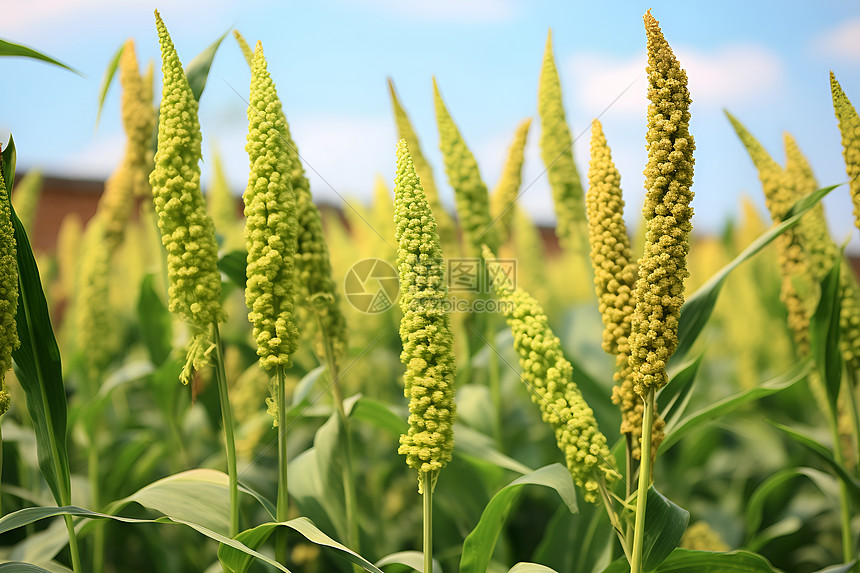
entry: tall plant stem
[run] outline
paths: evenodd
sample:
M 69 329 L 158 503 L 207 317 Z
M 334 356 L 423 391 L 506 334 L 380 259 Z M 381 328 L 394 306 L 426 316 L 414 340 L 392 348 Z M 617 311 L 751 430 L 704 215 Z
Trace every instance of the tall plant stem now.
M 851 527 L 851 499 L 848 487 L 844 480 L 840 479 L 840 516 L 842 539 L 843 562 L 850 562 L 853 558 L 853 543 Z M 828 406 L 827 410 L 829 423 L 833 439 L 833 451 L 835 460 L 840 466 L 845 467 L 845 458 L 841 445 L 841 438 L 838 427 L 838 413 L 837 408 Z M 843 378 L 843 389 L 850 392 L 850 385 L 846 378 Z M 855 565 L 852 571 L 858 571 L 857 565 Z
M 90 484 L 90 504 L 93 510 L 97 511 L 101 511 L 99 477 L 100 473 L 99 469 L 98 450 L 96 446 L 96 437 L 91 435 L 91 442 L 88 454 L 88 466 L 87 470 Z M 101 573 L 104 569 L 105 535 L 105 521 L 94 523 L 93 540 L 92 569 L 93 573 Z
M 287 423 L 287 412 L 285 382 L 285 372 L 283 366 L 278 366 L 276 370 L 277 381 L 276 394 L 278 417 L 278 484 L 276 506 L 276 521 L 281 522 L 287 521 L 289 508 L 287 462 L 287 437 L 286 433 Z M 276 532 L 276 560 L 286 566 L 288 548 L 287 541 L 287 530 L 283 527 L 279 527 Z
M 853 453 L 854 468 L 855 475 L 860 476 L 860 420 L 855 392 L 858 385 L 857 372 L 853 367 L 848 366 L 848 377 L 843 386 L 845 404 L 849 411 L 852 435 Z
M 650 484 L 651 472 L 651 442 L 655 391 L 654 387 L 648 387 L 645 399 L 642 430 L 641 457 L 638 481 L 637 505 L 635 517 L 633 552 L 631 564 L 631 573 L 643 573 L 643 557 L 644 527 L 648 488 Z
M 494 412 L 493 421 L 493 429 L 497 447 L 499 451 L 503 451 L 503 434 L 502 415 L 503 407 L 500 383 L 500 379 L 498 357 L 495 346 L 495 315 L 491 314 L 486 314 L 486 329 L 485 333 L 488 350 L 488 366 L 489 390 Z
M 69 538 L 69 547 L 73 571 L 76 573 L 83 573 L 83 569 L 81 563 L 79 549 L 73 520 L 71 515 L 65 514 L 64 518 Z
M 232 411 L 229 401 L 223 350 L 219 327 L 217 322 L 213 322 L 213 338 L 215 346 L 215 370 L 225 435 L 229 484 L 230 508 L 230 536 L 235 537 L 239 531 L 239 512 L 238 477 Z
M 347 544 L 355 553 L 360 553 L 360 531 L 358 519 L 357 498 L 355 478 L 352 465 L 352 443 L 349 419 L 344 406 L 344 395 L 340 380 L 340 374 L 331 339 L 323 325 L 321 316 L 316 314 L 318 333 L 319 331 L 323 343 L 325 363 L 332 381 L 332 396 L 343 432 L 346 439 L 341 442 L 342 452 L 342 477 L 347 527 Z M 355 564 L 352 568 L 357 572 L 362 570 Z
M 433 573 L 432 526 L 432 498 L 435 478 L 438 473 L 438 469 L 437 471 L 422 472 L 423 496 L 423 543 L 424 565 L 424 573 Z

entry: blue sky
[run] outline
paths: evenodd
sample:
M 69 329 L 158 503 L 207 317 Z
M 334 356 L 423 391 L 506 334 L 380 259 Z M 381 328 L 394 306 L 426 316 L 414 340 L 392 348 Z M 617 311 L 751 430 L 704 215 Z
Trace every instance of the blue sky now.
M 394 168 L 395 133 L 385 79 L 392 76 L 442 186 L 443 201 L 453 207 L 452 191 L 445 184 L 433 110 L 431 77 L 435 75 L 447 105 L 478 160 L 487 185 L 494 186 L 517 123 L 536 114 L 537 82 L 547 31 L 551 27 L 569 123 L 578 140 L 574 152 L 583 178 L 587 170 L 589 122 L 609 105 L 628 84 L 636 82 L 601 118 L 621 174 L 631 224 L 637 224 L 643 193 L 645 115 L 644 34 L 641 15 L 650 7 L 690 78 L 693 102 L 691 129 L 697 143 L 694 206 L 696 231 L 717 231 L 740 211 L 740 197 L 746 193 L 764 208 L 756 173 L 721 111 L 726 107 L 744 123 L 780 163 L 784 160 L 782 132 L 791 131 L 810 160 L 821 185 L 846 181 L 838 132 L 829 92 L 828 73 L 832 68 L 854 104 L 860 104 L 860 5 L 854 0 L 827 0 L 814 5 L 798 0 L 699 2 L 576 2 L 557 0 L 348 0 L 230 2 L 225 0 L 158 2 L 143 0 L 3 0 L 0 37 L 40 49 L 84 72 L 85 78 L 34 61 L 0 58 L 4 79 L 0 102 L 0 141 L 14 133 L 21 169 L 38 166 L 51 174 L 94 177 L 107 176 L 122 154 L 123 139 L 116 88 L 111 90 L 97 131 L 95 125 L 99 87 L 108 60 L 128 37 L 135 38 L 139 59 L 160 61 L 152 11 L 158 7 L 185 64 L 226 30 L 236 26 L 250 41 L 261 40 L 297 143 L 308 167 L 314 194 L 320 201 L 367 200 L 376 172 L 391 184 Z M 244 149 L 249 72 L 233 39 L 227 38 L 218 53 L 200 106 L 205 158 L 217 144 L 237 194 L 244 186 L 249 165 Z M 539 124 L 535 122 L 529 140 L 523 183 L 532 185 L 520 200 L 544 224 L 554 220 L 550 195 L 537 145 Z M 852 235 L 852 249 L 860 251 L 860 236 L 854 226 L 846 187 L 833 192 L 825 203 L 833 234 L 840 240 Z

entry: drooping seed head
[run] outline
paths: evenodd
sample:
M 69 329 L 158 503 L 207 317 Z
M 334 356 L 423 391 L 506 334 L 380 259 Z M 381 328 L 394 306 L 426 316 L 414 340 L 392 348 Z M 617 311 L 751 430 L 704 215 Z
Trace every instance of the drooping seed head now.
M 567 466 L 576 484 L 582 488 L 586 501 L 599 502 L 600 481 L 612 482 L 619 476 L 611 463 L 612 458 L 605 437 L 599 430 L 593 411 L 585 401 L 573 378 L 573 368 L 563 355 L 560 341 L 550 329 L 547 316 L 536 300 L 521 288 L 513 289 L 504 273 L 494 268 L 494 254 L 485 246 L 483 255 L 490 268 L 494 290 L 514 338 L 514 344 L 522 371 L 521 378 L 541 412 L 542 419 L 553 428 L 558 446 L 564 455 Z

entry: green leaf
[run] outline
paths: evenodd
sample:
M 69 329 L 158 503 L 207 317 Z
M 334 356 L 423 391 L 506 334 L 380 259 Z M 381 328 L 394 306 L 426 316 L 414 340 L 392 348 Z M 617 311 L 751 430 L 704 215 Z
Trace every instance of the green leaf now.
M 194 523 L 219 534 L 226 535 L 230 528 L 229 505 L 229 477 L 225 473 L 210 469 L 195 469 L 169 476 L 147 485 L 130 496 L 111 504 L 109 512 L 114 513 L 127 504 L 135 502 L 145 507 L 162 513 L 174 521 Z M 257 496 L 244 487 L 240 486 L 240 491 L 253 497 Z
M 776 569 L 762 556 L 744 551 L 736 551 L 728 553 L 720 553 L 682 549 L 678 548 L 674 550 L 668 558 L 660 564 L 654 573 L 782 573 Z M 625 573 L 630 570 L 629 565 L 624 557 L 612 563 L 603 573 Z
M 750 402 L 775 394 L 792 386 L 806 377 L 811 371 L 813 366 L 810 360 L 806 359 L 799 363 L 788 372 L 781 375 L 754 388 L 736 394 L 719 401 L 688 416 L 676 424 L 667 425 L 665 438 L 659 448 L 659 452 L 665 452 L 694 428 L 714 420 Z
M 399 564 L 411 568 L 420 573 L 423 572 L 423 553 L 418 551 L 403 551 L 388 555 L 377 561 L 375 565 L 378 567 L 383 567 L 388 565 Z M 433 573 L 444 573 L 437 560 L 433 558 Z
M 827 482 L 834 480 L 830 475 L 813 468 L 801 467 L 784 469 L 766 478 L 756 489 L 746 503 L 746 517 L 745 522 L 747 541 L 747 546 L 752 541 L 762 522 L 765 503 L 772 493 L 785 483 L 799 477 L 806 477 L 814 483 L 826 494 Z
M 321 365 L 306 373 L 297 384 L 293 393 L 292 406 L 296 406 L 300 404 L 306 399 L 316 382 L 323 373 L 326 372 L 326 366 Z
M 408 432 L 408 424 L 405 416 L 401 416 L 392 410 L 390 405 L 362 395 L 354 404 L 350 413 L 350 417 L 367 422 L 387 431 L 395 436 L 399 436 Z
M 17 262 L 19 277 L 19 294 L 16 320 L 20 347 L 12 353 L 16 374 L 26 397 L 27 406 L 37 438 L 37 446 L 40 469 L 58 504 L 65 505 L 70 502 L 70 474 L 66 440 L 67 408 L 59 350 L 54 335 L 37 265 L 24 228 L 10 202 L 12 221 L 17 249 Z M 10 136 L 9 146 L 3 151 L 3 165 L 4 175 L 8 172 L 11 176 L 5 181 L 14 181 L 15 155 L 14 142 Z
M 813 573 L 847 573 L 853 570 L 855 566 L 858 561 L 855 559 L 848 563 L 840 565 L 836 565 L 825 568 Z
M 208 77 L 214 58 L 221 43 L 229 32 L 229 30 L 223 34 L 214 42 L 189 62 L 185 69 L 186 76 L 195 98 L 199 102 L 206 84 Z
M 46 55 L 31 48 L 22 45 L 16 44 L 0 39 L 0 56 L 25 57 L 40 60 L 66 69 L 73 72 L 82 77 L 85 77 L 81 72 Z
M 547 487 L 556 491 L 572 513 L 577 513 L 576 494 L 571 476 L 566 467 L 560 464 L 551 464 L 515 480 L 495 494 L 485 508 L 479 522 L 466 538 L 464 542 L 460 564 L 460 573 L 485 573 L 490 562 L 497 542 L 505 521 L 521 493 L 524 485 L 537 485 Z
M 835 473 L 837 477 L 845 483 L 853 499 L 855 504 L 860 504 L 860 481 L 849 473 L 848 473 L 844 467 L 835 460 L 833 455 L 829 448 L 812 438 L 781 424 L 771 421 L 770 424 L 782 432 L 793 441 L 799 444 L 814 454 Z
M 155 291 L 154 284 L 155 278 L 152 273 L 147 273 L 142 280 L 137 308 L 141 338 L 154 365 L 162 365 L 168 357 L 172 349 L 172 317 L 168 310 Z
M 684 413 L 692 395 L 691 391 L 704 356 L 704 352 L 695 359 L 680 367 L 679 371 L 670 377 L 668 384 L 659 391 L 657 398 L 658 410 L 669 425 L 677 422 Z
M 0 534 L 16 529 L 46 518 L 64 515 L 83 517 L 91 519 L 108 519 L 131 524 L 180 524 L 191 528 L 221 544 L 226 545 L 255 557 L 276 568 L 286 573 L 291 573 L 288 569 L 274 560 L 246 546 L 240 542 L 213 531 L 199 524 L 175 518 L 164 517 L 155 520 L 130 518 L 95 512 L 75 506 L 65 506 L 63 507 L 40 507 L 26 508 L 7 515 L 0 519 Z
M 10 133 L 9 141 L 5 148 L 2 151 L 2 161 L 0 161 L 0 167 L 2 167 L 2 174 L 5 185 L 6 186 L 7 194 L 11 194 L 11 192 L 14 187 L 14 182 L 15 176 L 17 155 L 13 137 Z
M 112 83 L 119 65 L 119 62 L 125 47 L 125 42 L 119 48 L 109 63 L 102 80 L 99 92 L 99 97 L 96 121 L 96 127 L 98 126 L 105 99 L 106 99 L 107 93 Z
M 820 189 L 801 199 L 791 207 L 783 221 L 768 230 L 755 240 L 734 259 L 725 266 L 688 298 L 681 310 L 678 328 L 678 345 L 674 354 L 670 360 L 670 365 L 684 359 L 706 324 L 711 315 L 725 280 L 731 271 L 760 251 L 778 236 L 797 224 L 803 215 L 824 197 L 839 185 L 835 185 Z
M 690 513 L 674 503 L 651 486 L 647 493 L 647 505 L 645 515 L 643 547 L 643 562 L 645 571 L 652 571 L 669 556 L 678 545 L 689 521 Z
M 510 569 L 508 573 L 557 573 L 555 570 L 543 565 L 526 562 L 521 562 L 516 564 Z
M 245 290 L 247 279 L 246 270 L 247 252 L 237 250 L 227 253 L 221 257 L 217 263 L 218 269 L 222 272 L 235 284 Z
M 463 424 L 455 423 L 455 455 L 460 454 L 472 457 L 489 463 L 499 467 L 525 475 L 534 472 L 534 470 L 512 458 L 508 457 L 497 449 L 493 439 Z
M 818 305 L 810 321 L 810 334 L 812 355 L 821 379 L 824 383 L 831 410 L 835 412 L 842 377 L 843 363 L 839 342 L 840 334 L 840 313 L 841 301 L 840 274 L 843 256 L 839 256 L 821 284 L 821 293 Z
M 17 562 L 9 562 L 0 564 L 0 573 L 50 573 L 49 571 L 41 567 L 29 563 Z
M 285 526 L 297 531 L 309 541 L 321 546 L 336 550 L 338 555 L 372 573 L 383 573 L 380 569 L 356 553 L 331 538 L 321 531 L 308 518 L 300 517 L 289 521 L 266 523 L 240 533 L 235 539 L 247 547 L 257 547 L 263 543 L 269 538 L 276 527 Z M 221 546 L 218 552 L 220 560 L 228 573 L 235 573 L 247 571 L 250 561 L 247 556 L 242 554 L 233 547 Z

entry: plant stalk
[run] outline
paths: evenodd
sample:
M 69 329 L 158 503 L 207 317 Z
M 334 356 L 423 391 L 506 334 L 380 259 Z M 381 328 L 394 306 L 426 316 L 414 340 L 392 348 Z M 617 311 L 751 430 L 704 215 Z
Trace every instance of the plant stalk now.
M 850 493 L 844 480 L 839 479 L 840 491 L 840 517 L 842 544 L 843 562 L 847 563 L 853 559 L 853 544 L 851 526 L 851 502 Z M 835 460 L 840 466 L 845 467 L 845 459 L 841 445 L 841 438 L 838 426 L 838 410 L 828 404 L 827 413 L 833 440 L 833 451 Z M 850 385 L 843 377 L 843 388 L 849 391 Z M 857 572 L 857 564 L 851 569 Z
M 230 537 L 235 537 L 239 532 L 239 512 L 238 477 L 232 411 L 229 400 L 224 357 L 219 327 L 217 322 L 213 322 L 213 338 L 215 346 L 215 370 L 225 436 L 229 483 L 230 509 Z
M 633 550 L 631 565 L 631 573 L 643 573 L 643 564 L 644 526 L 648 489 L 650 484 L 651 470 L 651 444 L 655 391 L 654 387 L 648 387 L 645 399 L 643 416 L 642 437 L 636 513 L 635 518 Z
M 433 573 L 432 527 L 432 497 L 434 486 L 433 480 L 437 471 L 422 472 L 423 494 L 423 543 L 424 565 L 424 573 Z
M 486 317 L 486 342 L 488 349 L 488 366 L 489 390 L 494 412 L 493 421 L 493 428 L 496 445 L 499 451 L 503 451 L 503 432 L 502 415 L 503 407 L 500 383 L 500 379 L 498 357 L 495 346 L 495 327 L 494 315 L 487 314 Z
M 276 398 L 278 413 L 278 484 L 276 506 L 276 521 L 281 522 L 287 521 L 289 507 L 287 465 L 287 437 L 286 433 L 287 423 L 287 417 L 285 379 L 284 366 L 278 366 L 276 370 L 277 379 Z M 276 534 L 276 560 L 286 566 L 288 550 L 287 538 L 288 532 L 284 527 L 278 527 Z
M 88 470 L 90 486 L 90 504 L 94 511 L 100 511 L 99 464 L 98 455 L 98 451 L 95 444 L 96 439 L 94 435 L 91 440 L 88 456 Z M 105 535 L 105 522 L 101 521 L 94 524 L 93 541 L 92 569 L 93 573 L 101 573 L 104 569 Z
M 64 519 L 68 533 L 69 539 L 69 547 L 73 571 L 76 573 L 81 573 L 83 572 L 75 529 L 74 528 L 74 523 L 71 515 L 64 515 Z
M 344 491 L 344 499 L 347 527 L 347 544 L 355 553 L 360 553 L 360 529 L 358 519 L 357 498 L 355 478 L 352 465 L 352 441 L 349 420 L 344 405 L 344 394 L 340 382 L 340 374 L 331 339 L 323 324 L 320 313 L 315 313 L 318 331 L 323 342 L 325 364 L 331 378 L 332 396 L 343 432 L 346 439 L 341 443 L 342 449 L 342 479 Z M 352 569 L 357 572 L 362 570 L 355 564 Z

